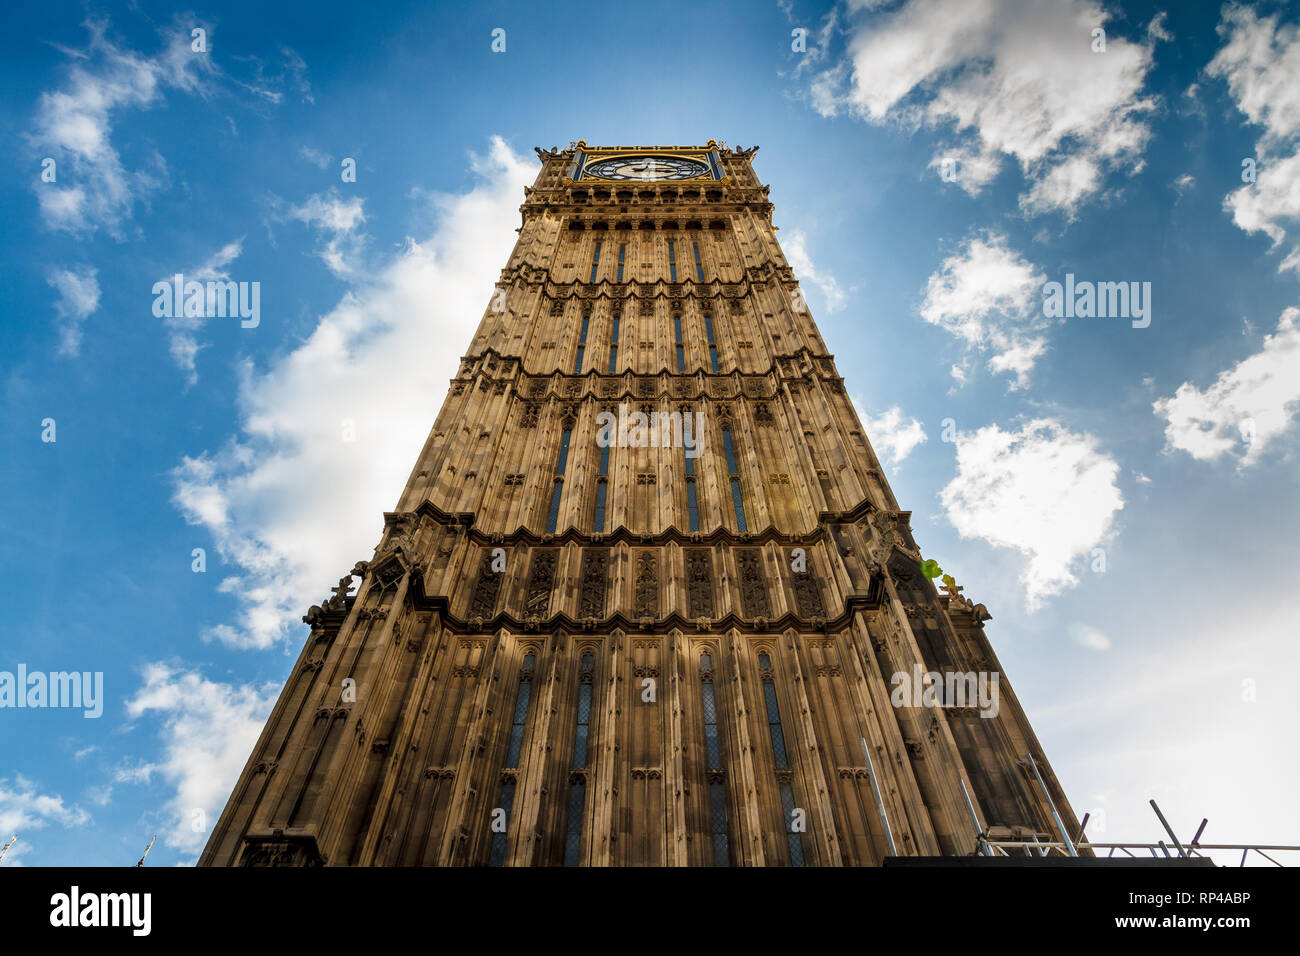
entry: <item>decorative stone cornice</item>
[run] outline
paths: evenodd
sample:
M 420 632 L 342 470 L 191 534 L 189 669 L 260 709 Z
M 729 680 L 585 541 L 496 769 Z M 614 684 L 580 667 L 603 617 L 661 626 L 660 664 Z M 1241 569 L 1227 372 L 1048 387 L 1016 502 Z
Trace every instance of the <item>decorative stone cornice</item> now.
M 706 532 L 683 531 L 674 526 L 654 534 L 630 530 L 624 526 L 599 534 L 583 532 L 571 527 L 563 532 L 546 534 L 520 526 L 514 532 L 486 531 L 473 527 L 475 518 L 473 512 L 447 513 L 427 498 L 414 512 L 445 526 L 456 526 L 466 531 L 469 541 L 478 546 L 555 546 L 573 543 L 583 547 L 606 547 L 622 544 L 638 547 L 658 547 L 673 543 L 683 547 L 755 546 L 776 543 L 784 547 L 797 547 L 821 541 L 827 537 L 830 525 L 843 525 L 861 522 L 879 510 L 866 498 L 849 511 L 819 513 L 817 526 L 805 531 L 786 533 L 769 526 L 762 531 L 737 533 L 722 527 Z M 896 512 L 893 514 L 910 516 L 910 512 Z
M 514 370 L 503 376 L 494 376 L 484 370 L 494 358 L 507 363 L 517 361 L 512 357 L 503 355 L 489 346 L 480 353 L 464 355 L 456 378 L 451 380 L 453 395 L 457 387 L 499 391 L 513 385 L 516 396 L 529 401 L 541 401 L 549 397 L 573 401 L 585 398 L 614 399 L 631 395 L 636 383 L 651 380 L 663 385 L 650 395 L 636 394 L 639 399 L 662 397 L 686 400 L 747 398 L 768 400 L 776 398 L 785 384 L 804 386 L 820 381 L 833 390 L 843 387 L 843 380 L 834 367 L 834 355 L 805 349 L 776 355 L 765 369 L 753 372 L 732 371 L 715 373 L 701 366 L 687 372 L 677 372 L 665 366 L 647 374 L 634 372 L 604 373 L 593 370 L 577 374 L 559 368 L 549 371 Z M 535 383 L 550 383 L 546 394 L 534 394 Z M 718 388 L 727 386 L 731 389 L 720 394 Z
M 650 299 L 681 300 L 694 298 L 729 299 L 744 299 L 752 290 L 762 290 L 770 281 L 793 286 L 797 281 L 791 267 L 771 261 L 744 268 L 745 278 L 741 281 L 729 282 L 716 278 L 702 282 L 686 277 L 674 282 L 663 278 L 648 282 L 633 280 L 619 282 L 604 278 L 593 283 L 579 280 L 564 282 L 555 280 L 549 267 L 524 260 L 501 269 L 497 285 L 510 284 L 517 281 L 533 287 L 540 287 L 545 296 L 552 300 L 593 300 L 604 299 L 615 302 Z
M 642 619 L 619 612 L 604 618 L 576 618 L 562 611 L 547 618 L 541 630 L 578 633 L 583 631 L 605 633 L 618 629 L 633 631 L 640 635 L 665 635 L 675 630 L 683 634 L 700 635 L 731 629 L 748 634 L 757 633 L 780 635 L 789 629 L 799 633 L 833 633 L 849 628 L 856 613 L 879 610 L 883 591 L 879 579 L 873 579 L 868 593 L 847 596 L 840 613 L 831 619 L 812 622 L 789 611 L 780 617 L 748 619 L 734 612 L 717 619 L 691 620 L 676 611 L 647 625 Z M 462 634 L 496 633 L 501 630 L 522 633 L 526 631 L 526 621 L 504 611 L 491 616 L 463 619 L 451 614 L 446 596 L 424 594 L 422 581 L 416 579 L 412 584 L 412 605 L 417 610 L 433 610 L 442 614 L 442 623 L 451 633 Z

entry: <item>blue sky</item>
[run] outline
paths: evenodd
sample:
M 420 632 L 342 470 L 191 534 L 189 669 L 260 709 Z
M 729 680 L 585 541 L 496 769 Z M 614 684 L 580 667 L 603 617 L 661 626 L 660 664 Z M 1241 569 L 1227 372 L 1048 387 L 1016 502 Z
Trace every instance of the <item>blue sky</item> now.
M 1284 5 L 1002 0 L 789 3 L 618 4 L 428 4 L 293 8 L 231 3 L 218 9 L 60 4 L 6 8 L 1 39 L 5 291 L 0 336 L 1 566 L 12 595 L 0 639 L 0 669 L 103 671 L 104 716 L 70 710 L 0 710 L 0 830 L 21 837 L 3 865 L 133 863 L 155 832 L 152 865 L 193 862 L 306 635 L 298 617 L 374 545 L 509 252 L 536 145 L 724 142 L 760 146 L 755 168 L 770 187 L 783 245 L 923 549 L 993 613 L 988 633 L 1077 811 L 1093 811 L 1099 840 L 1162 836 L 1145 800 L 1155 797 L 1181 835 L 1208 817 L 1206 841 L 1300 842 L 1292 687 L 1300 532 L 1296 417 L 1300 388 L 1300 14 Z M 260 324 L 155 317 L 152 284 L 175 273 L 261 283 Z M 1151 325 L 1120 318 L 1045 319 L 1041 288 L 1070 274 L 1083 281 L 1151 283 Z M 492 53 L 492 29 L 506 30 L 506 51 Z M 355 159 L 356 182 L 341 181 L 343 159 Z

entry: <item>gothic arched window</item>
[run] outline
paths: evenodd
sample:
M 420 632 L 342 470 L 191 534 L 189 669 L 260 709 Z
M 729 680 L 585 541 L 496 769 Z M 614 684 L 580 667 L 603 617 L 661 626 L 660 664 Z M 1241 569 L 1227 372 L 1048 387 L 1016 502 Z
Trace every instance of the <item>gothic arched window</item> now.
M 740 532 L 748 531 L 742 495 L 741 482 L 737 466 L 730 422 L 724 422 L 723 429 L 724 448 L 737 526 Z
M 716 699 L 714 686 L 711 655 L 706 652 L 701 655 L 700 662 L 701 693 L 705 738 L 706 773 L 710 812 L 710 826 L 714 865 L 722 867 L 730 865 L 729 839 L 727 823 L 726 776 L 719 736 Z
M 698 490 L 695 469 L 695 459 L 690 453 L 691 449 L 684 449 L 684 478 L 686 486 L 689 531 L 694 532 L 699 530 Z M 699 439 L 696 435 L 697 447 Z
M 500 794 L 495 809 L 504 811 L 503 823 L 499 829 L 493 829 L 489 866 L 502 866 L 505 857 L 509 822 L 517 785 L 516 772 L 521 754 L 531 695 L 531 684 L 535 668 L 536 654 L 530 650 L 525 655 L 520 673 Z
M 705 312 L 704 315 L 706 334 L 712 372 L 719 373 L 719 363 L 711 312 Z
M 597 479 L 594 515 L 593 516 L 593 530 L 598 533 L 604 532 L 606 517 L 606 507 L 608 488 L 608 472 L 610 452 L 609 444 L 604 444 L 600 450 L 599 467 Z
M 566 419 L 564 423 L 560 447 L 555 468 L 553 490 L 551 498 L 547 521 L 547 533 L 554 533 L 557 526 L 563 487 L 563 477 L 567 468 L 567 460 L 573 424 L 572 420 Z
M 580 336 L 574 368 L 574 374 L 579 374 L 582 368 L 584 353 L 590 318 L 590 313 L 584 312 L 582 318 Z
M 617 362 L 620 320 L 620 316 L 616 313 L 612 318 L 609 359 L 609 373 L 614 374 L 617 370 Z
M 775 769 L 781 801 L 788 848 L 792 866 L 804 866 L 804 851 L 801 832 L 792 832 L 796 806 L 793 793 L 788 756 L 780 715 L 778 700 L 771 660 L 767 652 L 759 652 L 758 659 L 762 680 L 762 689 Z
M 567 821 L 564 860 L 564 866 L 577 866 L 580 854 L 587 781 L 588 748 L 593 687 L 594 655 L 588 650 L 582 654 L 580 666 L 580 679 L 567 806 Z

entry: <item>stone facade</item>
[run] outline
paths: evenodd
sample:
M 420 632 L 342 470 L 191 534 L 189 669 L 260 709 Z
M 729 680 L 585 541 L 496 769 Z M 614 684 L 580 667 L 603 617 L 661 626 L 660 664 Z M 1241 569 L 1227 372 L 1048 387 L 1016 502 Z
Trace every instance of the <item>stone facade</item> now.
M 776 239 L 768 193 L 751 168 L 755 151 L 710 143 L 704 146 L 538 149 L 543 168 L 522 207 L 520 235 L 377 549 L 303 618 L 312 627 L 301 655 L 200 860 L 203 865 L 877 865 L 890 851 L 860 741 L 865 739 L 898 855 L 971 854 L 976 839 L 962 783 L 982 824 L 1054 839 L 1053 816 L 1023 756 L 1032 753 L 1066 827 L 1079 826 L 983 631 L 989 613 L 950 586 L 942 596 L 921 572 L 919 551 Z M 990 719 L 972 707 L 893 706 L 890 675 L 920 670 L 999 673 L 1000 713 Z M 676 443 L 600 447 L 598 414 L 692 413 L 698 458 Z M 585 170 L 622 168 L 628 180 L 592 179 Z

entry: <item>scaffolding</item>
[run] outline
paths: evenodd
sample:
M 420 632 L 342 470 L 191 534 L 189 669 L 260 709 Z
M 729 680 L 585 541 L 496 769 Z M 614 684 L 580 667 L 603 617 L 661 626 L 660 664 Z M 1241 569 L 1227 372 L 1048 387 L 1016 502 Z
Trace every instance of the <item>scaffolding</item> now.
M 1039 839 L 1039 834 L 1031 834 L 1028 839 L 1005 828 L 986 828 L 982 826 L 963 780 L 961 786 L 968 810 L 974 825 L 976 838 L 972 855 L 999 856 L 1077 857 L 1080 850 L 1090 850 L 1095 855 L 1105 849 L 1107 858 L 1112 858 L 1117 850 L 1132 858 L 1181 859 L 1204 858 L 1207 851 L 1242 851 L 1238 867 L 1244 867 L 1251 853 L 1255 853 L 1277 867 L 1287 866 L 1272 857 L 1269 853 L 1300 852 L 1300 846 L 1273 844 L 1206 844 L 1199 842 L 1209 820 L 1204 817 L 1190 843 L 1185 844 L 1180 841 L 1154 799 L 1149 800 L 1149 804 L 1169 838 L 1169 845 L 1162 839 L 1152 843 L 1132 842 L 1094 842 L 1086 839 L 1086 829 L 1091 815 L 1085 813 L 1078 833 L 1072 840 L 1065 828 L 1031 754 L 1025 754 L 1026 761 L 1047 802 L 1060 839 Z

